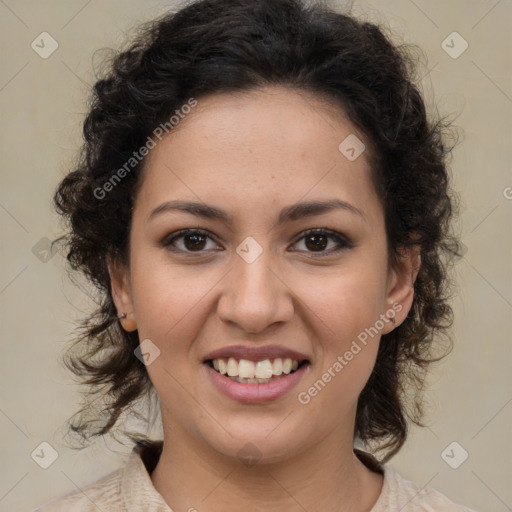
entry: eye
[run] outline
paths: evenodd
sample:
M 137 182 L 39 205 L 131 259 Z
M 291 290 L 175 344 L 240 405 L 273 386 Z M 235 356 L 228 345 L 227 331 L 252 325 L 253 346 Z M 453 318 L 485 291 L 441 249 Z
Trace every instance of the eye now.
M 299 246 L 302 244 L 303 248 L 293 249 L 293 251 L 301 251 L 312 253 L 318 253 L 319 256 L 333 254 L 345 249 L 354 247 L 354 245 L 345 237 L 340 233 L 323 228 L 307 230 L 295 243 L 294 246 Z M 210 234 L 206 231 L 198 229 L 185 229 L 168 235 L 162 242 L 162 246 L 176 252 L 193 253 L 198 253 L 210 250 L 221 250 Z
M 218 246 L 208 232 L 197 229 L 187 229 L 173 233 L 165 238 L 162 242 L 163 246 L 173 250 L 184 252 L 204 252 L 204 250 L 218 250 Z M 214 245 L 214 247 L 208 247 L 208 241 L 211 241 Z
M 322 228 L 309 230 L 302 235 L 302 237 L 293 245 L 301 245 L 306 249 L 298 249 L 299 251 L 303 251 L 315 253 L 320 253 L 320 255 L 326 255 L 336 253 L 342 250 L 354 247 L 354 245 L 345 237 L 340 233 L 327 229 Z M 329 242 L 336 242 L 333 244 Z

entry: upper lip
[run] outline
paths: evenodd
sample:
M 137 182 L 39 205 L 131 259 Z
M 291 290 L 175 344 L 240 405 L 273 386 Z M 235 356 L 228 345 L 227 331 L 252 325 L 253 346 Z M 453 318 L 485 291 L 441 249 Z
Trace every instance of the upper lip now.
M 299 361 L 309 360 L 308 356 L 300 352 L 276 345 L 271 345 L 259 347 L 238 345 L 224 347 L 211 352 L 204 358 L 205 362 L 210 360 L 219 359 L 227 359 L 231 357 L 237 359 L 244 359 L 254 361 L 260 361 L 268 359 L 283 358 L 288 358 Z

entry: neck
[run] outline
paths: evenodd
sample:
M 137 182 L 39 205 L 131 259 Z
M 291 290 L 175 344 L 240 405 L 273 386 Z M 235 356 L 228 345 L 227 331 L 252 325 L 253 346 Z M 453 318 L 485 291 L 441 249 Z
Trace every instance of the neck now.
M 287 511 L 322 510 L 326 512 L 369 512 L 377 500 L 382 487 L 382 475 L 368 469 L 353 453 L 353 438 L 344 444 L 334 443 L 332 439 L 325 438 L 294 457 L 274 463 L 249 465 L 235 458 L 222 455 L 194 441 L 188 436 L 177 435 L 177 431 L 173 428 L 172 432 L 164 432 L 164 442 L 161 456 L 151 478 L 156 489 L 173 510 L 209 512 L 217 511 L 232 512 L 243 510 Z

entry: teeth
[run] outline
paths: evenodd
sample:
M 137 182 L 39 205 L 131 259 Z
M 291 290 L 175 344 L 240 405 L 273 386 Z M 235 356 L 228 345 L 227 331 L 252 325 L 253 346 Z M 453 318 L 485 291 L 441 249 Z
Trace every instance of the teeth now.
M 227 375 L 231 377 L 235 377 L 238 376 L 238 365 L 237 361 L 233 358 L 229 358 L 227 365 Z
M 273 375 L 279 376 L 280 375 L 283 373 L 283 362 L 281 358 L 276 358 L 273 363 L 272 368 Z
M 290 358 L 277 358 L 272 361 L 268 359 L 256 362 L 244 359 L 238 360 L 232 357 L 227 360 L 223 359 L 217 359 L 213 360 L 213 366 L 215 370 L 224 375 L 226 374 L 234 380 L 241 382 L 258 383 L 266 383 L 274 377 L 289 373 L 298 369 L 299 362 Z
M 219 368 L 218 369 L 219 372 L 224 375 L 227 373 L 227 363 L 222 359 L 217 359 L 219 360 L 214 360 L 214 369 L 215 367 L 215 362 L 217 362 Z
M 255 377 L 255 375 L 260 378 L 257 371 L 256 366 L 252 361 L 241 359 L 238 364 L 238 376 L 242 378 L 251 379 Z
M 256 375 L 255 373 L 256 378 L 261 379 L 268 379 L 272 377 L 272 364 L 269 359 L 257 362 L 256 367 Z

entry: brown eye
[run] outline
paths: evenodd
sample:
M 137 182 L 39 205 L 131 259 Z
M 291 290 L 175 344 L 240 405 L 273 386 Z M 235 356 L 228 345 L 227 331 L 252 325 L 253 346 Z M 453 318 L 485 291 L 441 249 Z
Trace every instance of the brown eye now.
M 321 256 L 325 255 L 329 255 L 337 252 L 355 247 L 353 243 L 340 233 L 326 229 L 314 229 L 307 232 L 294 244 L 295 246 L 303 244 L 304 248 L 294 249 L 295 251 L 310 253 L 316 253 Z
M 328 238 L 324 235 L 315 235 L 317 234 L 305 237 L 305 244 L 307 248 L 313 251 L 323 251 L 328 244 Z
M 203 249 L 206 244 L 206 237 L 202 235 L 193 234 L 183 236 L 184 245 L 187 249 L 192 251 L 195 250 L 199 250 Z
M 183 230 L 176 233 L 171 234 L 162 241 L 162 245 L 174 251 L 187 253 L 195 252 L 199 253 L 209 249 L 218 249 L 219 247 L 213 240 L 211 236 L 207 232 L 200 230 Z M 213 243 L 213 247 L 208 247 L 209 242 Z

